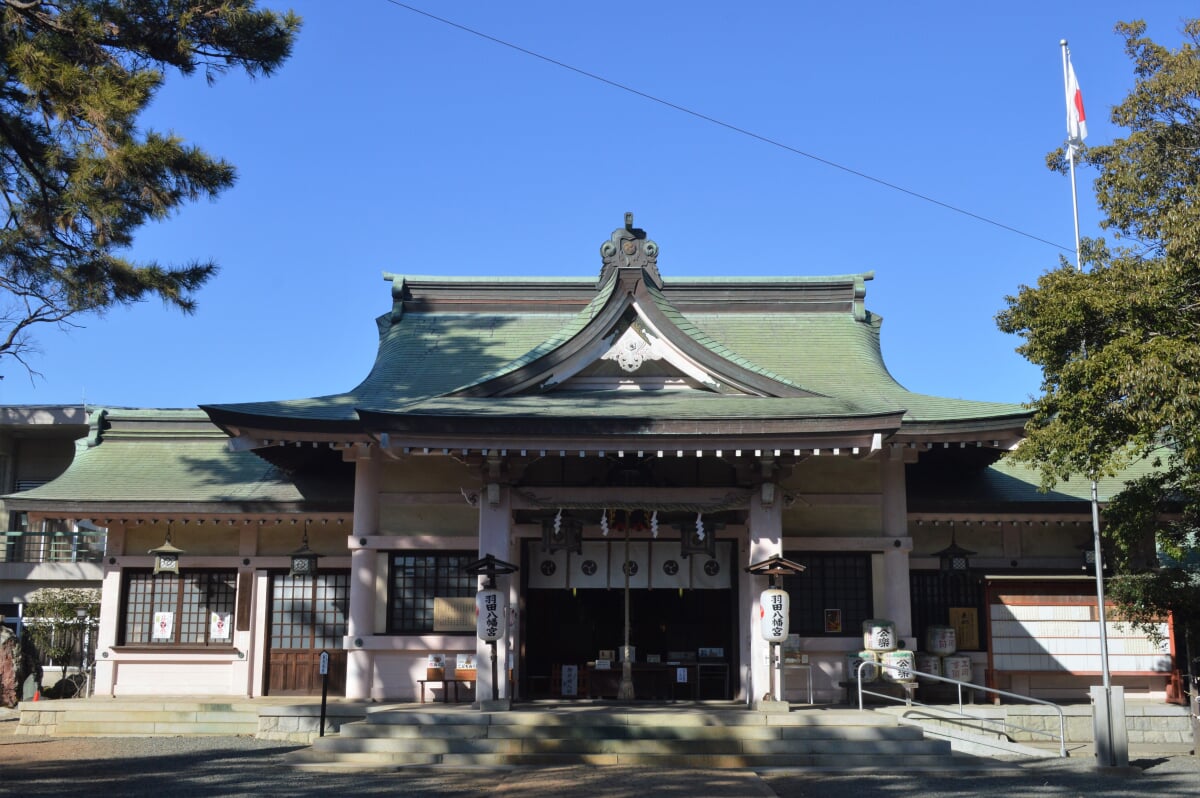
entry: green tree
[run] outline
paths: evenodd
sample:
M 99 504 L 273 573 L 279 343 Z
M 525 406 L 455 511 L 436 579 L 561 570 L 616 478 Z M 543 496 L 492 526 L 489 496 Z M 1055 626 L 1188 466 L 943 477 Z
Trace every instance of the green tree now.
M 0 356 L 12 357 L 32 372 L 27 356 L 36 351 L 31 333 L 40 324 L 71 324 L 73 318 L 156 296 L 187 314 L 196 308 L 193 293 L 216 273 L 216 264 L 202 260 L 178 265 L 131 261 L 127 255 L 136 230 L 147 222 L 165 218 L 187 201 L 215 196 L 235 182 L 235 169 L 172 134 L 138 129 L 138 117 L 153 98 L 169 68 L 188 76 L 201 69 L 209 82 L 233 67 L 254 76 L 271 74 L 289 55 L 301 21 L 294 14 L 255 9 L 255 0 L 0 0 L 0 197 L 6 216 L 0 235 Z
M 100 591 L 92 588 L 43 588 L 32 592 L 25 604 L 26 631 L 40 656 L 49 658 L 62 669 L 62 680 L 65 684 L 67 668 L 74 663 L 83 664 L 84 632 L 95 629 L 100 607 Z
M 1042 276 L 1035 287 L 1023 286 L 996 318 L 1001 329 L 1024 338 L 1018 352 L 1042 368 L 1043 380 L 1025 442 L 1012 456 L 1039 468 L 1046 488 L 1072 477 L 1092 478 L 1116 474 L 1133 463 L 1148 459 L 1156 473 L 1131 483 L 1107 507 L 1104 522 L 1118 573 L 1110 593 L 1132 617 L 1145 623 L 1171 609 L 1194 640 L 1200 611 L 1200 570 L 1196 566 L 1196 524 L 1200 511 L 1200 54 L 1200 19 L 1185 23 L 1180 48 L 1171 50 L 1149 39 L 1143 22 L 1119 23 L 1116 28 L 1133 63 L 1137 82 L 1131 92 L 1112 112 L 1112 121 L 1129 132 L 1110 144 L 1083 149 L 1077 162 L 1096 171 L 1095 193 L 1111 243 L 1101 238 L 1082 242 L 1083 272 L 1066 263 Z M 1061 149 L 1047 156 L 1050 168 L 1065 172 L 1068 155 Z M 1143 544 L 1149 536 L 1170 556 L 1159 564 Z

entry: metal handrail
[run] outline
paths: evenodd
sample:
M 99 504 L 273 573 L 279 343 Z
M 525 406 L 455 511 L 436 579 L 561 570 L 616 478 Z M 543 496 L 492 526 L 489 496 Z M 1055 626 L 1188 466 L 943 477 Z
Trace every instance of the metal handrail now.
M 1050 707 L 1057 713 L 1059 720 L 1059 733 L 1057 737 L 1060 744 L 1059 757 L 1067 757 L 1065 742 L 1065 714 L 1061 707 L 1051 702 L 976 684 L 880 662 L 864 660 L 858 664 L 856 669 L 859 709 L 863 711 L 864 705 L 863 698 L 864 694 L 897 701 L 902 701 L 886 694 L 863 689 L 863 667 L 869 667 L 896 671 L 908 677 L 917 677 L 957 685 L 958 711 L 935 706 L 912 700 L 910 691 L 906 691 L 907 698 L 903 699 L 908 706 L 914 705 L 951 713 L 963 718 L 980 722 L 981 727 L 985 728 L 989 725 L 997 725 L 1054 738 L 1054 734 L 1045 730 L 1029 728 L 1002 720 L 970 714 L 963 711 L 963 686 L 973 690 L 1013 698 L 1024 702 L 1040 704 Z

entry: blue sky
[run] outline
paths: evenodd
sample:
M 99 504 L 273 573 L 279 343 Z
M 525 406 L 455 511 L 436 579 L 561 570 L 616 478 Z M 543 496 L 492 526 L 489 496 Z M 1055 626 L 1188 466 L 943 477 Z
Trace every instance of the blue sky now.
M 1005 298 L 1073 252 L 968 217 L 573 72 L 382 0 L 299 0 L 289 5 L 306 19 L 293 57 L 273 78 L 252 80 L 231 72 L 215 84 L 172 75 L 143 122 L 175 133 L 238 166 L 238 186 L 141 232 L 133 256 L 172 264 L 213 257 L 222 272 L 198 294 L 199 311 L 189 318 L 149 301 L 65 331 L 39 330 L 38 379 L 5 362 L 0 403 L 164 407 L 314 396 L 350 389 L 368 373 L 377 344 L 374 318 L 391 307 L 384 271 L 417 274 L 596 277 L 600 246 L 629 210 L 659 245 L 662 276 L 877 274 L 867 288 L 867 308 L 883 316 L 884 356 L 897 379 L 914 392 L 1019 403 L 1038 391 L 1040 373 L 1013 352 L 1018 340 L 997 332 L 993 319 Z M 793 148 L 1067 247 L 1073 246 L 1069 180 L 1046 170 L 1043 157 L 1066 136 L 1059 39 L 1068 38 L 1088 111 L 1089 145 L 1121 136 L 1107 115 L 1133 85 L 1133 70 L 1112 27 L 1118 20 L 1145 18 L 1156 41 L 1174 47 L 1192 3 L 1164 2 L 758 2 L 486 2 L 412 1 L 416 8 Z M 1084 235 L 1098 234 L 1090 174 L 1080 172 L 1080 213 Z

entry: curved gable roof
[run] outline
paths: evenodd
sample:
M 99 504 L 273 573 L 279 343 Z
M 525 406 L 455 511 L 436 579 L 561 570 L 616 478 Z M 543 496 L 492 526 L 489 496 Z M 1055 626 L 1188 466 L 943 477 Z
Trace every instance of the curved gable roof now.
M 995 430 L 1016 436 L 1030 412 L 1020 405 L 971 401 L 913 393 L 896 382 L 883 362 L 879 338 L 881 319 L 864 309 L 865 285 L 874 273 L 814 277 L 706 278 L 661 282 L 656 268 L 607 262 L 600 283 L 568 278 L 435 277 L 384 275 L 392 283 L 393 309 L 378 319 L 380 341 L 373 369 L 359 385 L 343 393 L 295 400 L 204 406 L 211 418 L 229 432 L 250 429 L 366 438 L 388 416 L 441 416 L 478 411 L 476 400 L 491 399 L 489 417 L 507 412 L 520 414 L 540 403 L 516 401 L 522 396 L 543 397 L 545 413 L 566 416 L 587 392 L 562 390 L 564 380 L 600 356 L 634 313 L 647 330 L 664 339 L 680 359 L 714 380 L 686 393 L 701 395 L 715 388 L 730 413 L 754 418 L 776 412 L 825 417 L 835 407 L 846 417 L 861 415 L 904 418 L 897 436 Z M 693 412 L 678 391 L 640 392 L 643 414 L 682 418 Z M 799 399 L 784 411 L 769 399 Z M 765 402 L 761 405 L 730 401 L 740 395 Z M 706 412 L 716 412 L 716 405 L 705 403 Z

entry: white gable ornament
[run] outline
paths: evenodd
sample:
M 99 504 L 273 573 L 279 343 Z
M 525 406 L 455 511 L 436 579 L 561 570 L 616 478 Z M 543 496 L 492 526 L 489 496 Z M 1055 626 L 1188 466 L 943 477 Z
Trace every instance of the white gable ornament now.
M 664 357 L 655 338 L 648 342 L 631 325 L 621 335 L 609 350 L 602 355 L 602 360 L 615 360 L 623 371 L 632 373 L 638 370 L 646 360 L 660 360 Z

